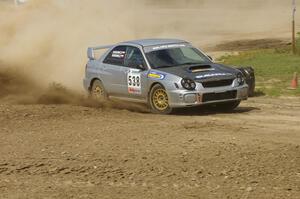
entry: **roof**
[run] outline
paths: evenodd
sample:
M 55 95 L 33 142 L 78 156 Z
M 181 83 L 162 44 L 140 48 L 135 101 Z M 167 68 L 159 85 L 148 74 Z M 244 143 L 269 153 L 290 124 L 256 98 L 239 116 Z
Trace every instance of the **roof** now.
M 182 43 L 186 43 L 186 41 L 177 39 L 143 39 L 139 40 L 135 40 L 124 42 L 123 42 L 120 44 L 125 43 L 129 43 L 143 46 L 144 47 L 149 46 L 162 45 L 171 44 Z

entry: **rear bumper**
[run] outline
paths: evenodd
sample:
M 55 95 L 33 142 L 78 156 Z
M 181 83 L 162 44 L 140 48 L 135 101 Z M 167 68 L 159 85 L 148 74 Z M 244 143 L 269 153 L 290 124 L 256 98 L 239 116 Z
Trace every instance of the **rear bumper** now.
M 197 106 L 208 104 L 212 104 L 224 102 L 235 101 L 247 100 L 248 96 L 248 88 L 247 84 L 242 86 L 233 88 L 227 88 L 229 87 L 224 88 L 220 88 L 210 89 L 195 91 L 175 90 L 168 92 L 169 99 L 169 103 L 172 108 L 188 107 Z
M 84 78 L 83 81 L 83 86 L 86 91 L 89 91 L 89 87 L 90 85 L 88 80 Z

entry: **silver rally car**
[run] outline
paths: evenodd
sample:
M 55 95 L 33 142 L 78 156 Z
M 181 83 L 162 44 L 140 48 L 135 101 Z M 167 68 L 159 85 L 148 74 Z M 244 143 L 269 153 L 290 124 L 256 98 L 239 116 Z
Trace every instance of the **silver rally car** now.
M 88 56 L 89 60 L 86 66 L 86 71 L 84 81 L 84 87 L 90 94 L 94 98 L 98 100 L 105 100 L 111 98 L 116 98 L 129 101 L 147 103 L 154 113 L 169 114 L 175 108 L 199 106 L 199 105 L 210 104 L 224 110 L 232 110 L 236 108 L 242 100 L 248 99 L 248 86 L 245 81 L 244 77 L 240 70 L 219 64 L 213 62 L 211 58 L 187 42 L 182 40 L 168 39 L 145 39 L 120 43 L 115 45 L 94 47 L 88 48 Z M 96 59 L 94 51 L 103 49 L 108 49 L 101 57 Z

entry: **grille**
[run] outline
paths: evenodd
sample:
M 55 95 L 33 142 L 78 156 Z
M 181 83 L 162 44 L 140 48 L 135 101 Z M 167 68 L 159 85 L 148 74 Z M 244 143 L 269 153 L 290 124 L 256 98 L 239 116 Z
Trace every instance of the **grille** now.
M 230 99 L 235 99 L 237 95 L 237 91 L 235 90 L 233 91 L 229 91 L 221 93 L 209 93 L 203 94 L 202 101 L 205 102 L 214 101 Z
M 211 81 L 206 82 L 202 82 L 202 84 L 204 88 L 219 87 L 232 85 L 233 81 L 233 79 L 227 79 L 223 80 Z

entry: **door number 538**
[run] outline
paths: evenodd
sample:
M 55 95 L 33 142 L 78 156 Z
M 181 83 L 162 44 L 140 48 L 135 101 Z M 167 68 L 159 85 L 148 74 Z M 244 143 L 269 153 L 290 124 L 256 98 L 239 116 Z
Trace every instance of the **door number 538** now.
M 140 87 L 140 76 L 136 75 L 129 75 L 128 78 L 128 85 L 131 86 L 136 87 Z

